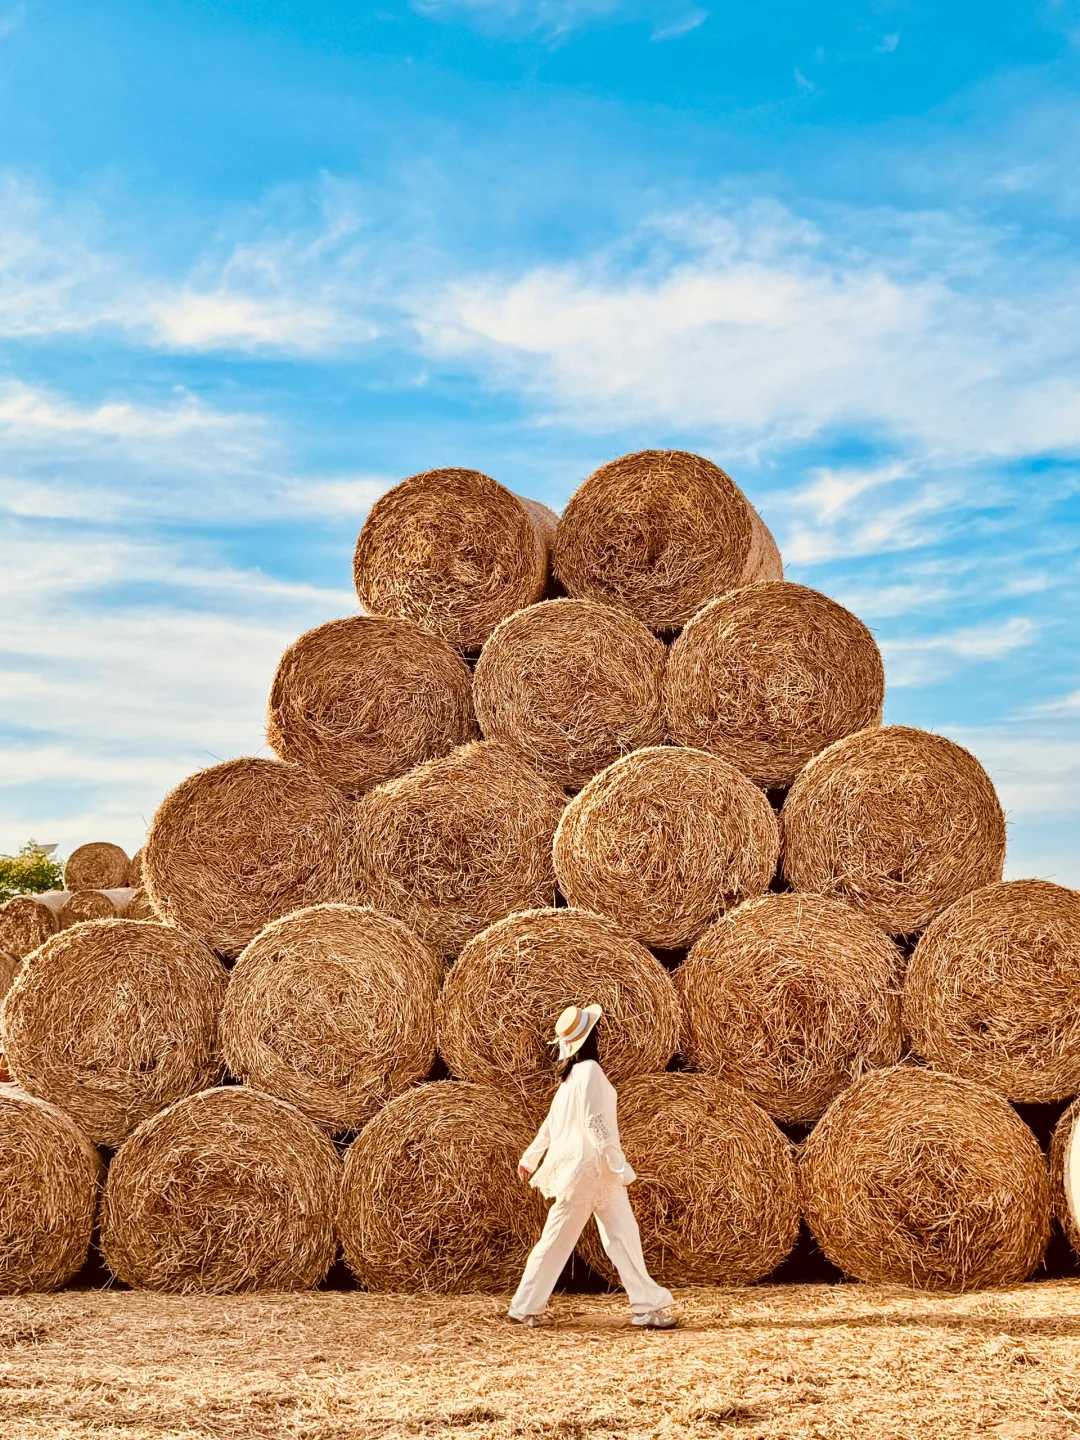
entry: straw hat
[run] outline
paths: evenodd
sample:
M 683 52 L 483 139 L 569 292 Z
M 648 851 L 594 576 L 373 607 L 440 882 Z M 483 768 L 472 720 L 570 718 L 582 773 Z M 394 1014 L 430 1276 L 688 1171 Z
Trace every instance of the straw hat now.
M 584 1007 L 568 1006 L 559 1016 L 555 1026 L 555 1038 L 548 1043 L 559 1046 L 559 1060 L 565 1060 L 576 1054 L 588 1037 L 603 1014 L 602 1007 L 598 1004 L 591 1004 Z

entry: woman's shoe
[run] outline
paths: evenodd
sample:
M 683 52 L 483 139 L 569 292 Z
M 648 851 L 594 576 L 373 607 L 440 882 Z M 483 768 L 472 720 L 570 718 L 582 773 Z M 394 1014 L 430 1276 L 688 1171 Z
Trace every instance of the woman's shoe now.
M 642 1328 L 665 1329 L 677 1328 L 679 1322 L 678 1318 L 667 1309 L 659 1309 L 632 1315 L 632 1325 Z

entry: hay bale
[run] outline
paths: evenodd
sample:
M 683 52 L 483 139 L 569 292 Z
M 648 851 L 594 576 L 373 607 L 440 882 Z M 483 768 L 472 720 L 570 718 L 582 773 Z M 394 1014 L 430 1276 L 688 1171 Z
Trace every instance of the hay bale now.
M 184 1099 L 145 1121 L 117 1152 L 109 1169 L 102 1203 L 101 1242 L 105 1262 L 120 1279 L 138 1288 L 177 1293 L 227 1293 L 256 1290 L 297 1290 L 312 1287 L 324 1277 L 336 1254 L 334 1220 L 341 1164 L 331 1141 L 291 1105 L 244 1087 L 231 1086 L 207 1090 Z
M 550 844 L 566 798 L 511 751 L 489 742 L 475 742 L 427 763 L 369 793 L 359 804 L 357 853 L 360 896 L 366 903 L 401 919 L 442 955 L 453 956 L 473 935 L 512 912 L 552 903 L 555 885 Z
M 120 889 L 127 886 L 131 862 L 125 851 L 118 846 L 108 842 L 94 842 L 80 846 L 73 851 L 64 866 L 64 885 L 68 891 Z
M 154 920 L 158 917 L 145 888 L 138 888 L 131 891 L 131 897 L 124 912 L 124 918 L 135 920 Z
M 672 647 L 663 687 L 668 733 L 674 742 L 706 750 L 728 760 L 756 783 L 767 788 L 789 786 L 807 761 L 837 739 L 880 723 L 884 693 L 884 669 L 878 647 L 869 630 L 848 610 L 816 591 L 789 582 L 775 581 L 747 586 L 713 601 L 693 617 Z
M 286 651 L 278 665 L 268 700 L 267 741 L 281 759 L 302 765 L 352 797 L 478 736 L 472 705 L 470 673 L 462 658 L 447 644 L 411 620 L 359 615 L 331 621 L 305 633 Z
M 662 684 L 666 654 L 663 644 L 632 616 L 590 600 L 563 599 L 540 603 L 512 615 L 498 626 L 482 650 L 473 678 L 477 718 L 486 738 L 507 744 L 555 784 L 576 789 L 622 754 L 663 741 Z
M 1052 1212 L 1062 1229 L 1075 1253 L 1080 1254 L 1080 1233 L 1069 1206 L 1065 1182 L 1065 1163 L 1069 1140 L 1080 1117 L 1080 1097 L 1069 1105 L 1060 1116 L 1053 1132 L 1049 1153 L 1049 1162 Z
M 558 1072 L 550 1043 L 555 1018 L 569 1004 L 601 1003 L 605 1015 L 599 1034 L 601 1062 L 615 1084 L 644 1072 L 664 1070 L 679 1045 L 679 1013 L 675 987 L 667 971 L 645 947 L 621 933 L 610 920 L 578 909 L 538 909 L 509 916 L 471 939 L 450 971 L 439 1001 L 439 1049 L 453 1074 L 462 1079 L 520 1091 L 530 1106 L 547 1104 L 558 1084 Z
M 554 840 L 555 867 L 561 890 L 572 905 L 609 915 L 626 933 L 646 944 L 666 948 L 687 946 L 727 909 L 766 890 L 775 873 L 779 844 L 776 818 L 763 793 L 727 762 L 697 749 L 652 746 L 618 760 L 591 781 L 567 806 Z
M 392 1101 L 368 1123 L 346 1153 L 337 1227 L 346 1261 L 361 1285 L 368 1290 L 452 1293 L 512 1289 L 544 1222 L 544 1203 L 537 1192 L 521 1184 L 515 1173 L 519 1159 L 539 1123 L 502 1090 L 450 1080 L 419 1086 Z
M 675 974 L 683 1015 L 683 1056 L 689 1069 L 716 1074 L 741 1088 L 778 1121 L 813 1121 L 863 1069 L 896 1064 L 905 1049 L 900 1017 L 901 951 L 883 931 L 850 907 L 820 896 L 772 894 L 750 901 L 726 915 L 701 936 Z
M 1045 1103 L 1070 1097 L 1080 1091 L 1080 893 L 1039 879 L 994 883 L 962 898 L 932 922 L 919 941 L 907 968 L 903 994 L 904 1022 L 914 1051 L 936 1067 L 984 1084 L 1014 1102 Z
M 369 908 L 326 905 L 304 909 L 271 924 L 246 948 L 231 973 L 221 1021 L 222 1051 L 229 1070 L 245 1083 L 293 1104 L 312 1121 L 334 1134 L 358 1129 L 381 1105 L 428 1075 L 436 1054 L 436 1006 L 444 968 L 433 952 L 400 922 Z
M 22 966 L 22 961 L 0 950 L 0 998 L 6 995 Z
M 143 1119 L 183 1096 L 214 1082 L 221 1073 L 217 1053 L 218 1020 L 226 985 L 225 969 L 205 946 L 171 926 L 117 919 L 83 923 L 50 939 L 25 966 L 6 997 L 3 1016 L 4 1047 L 13 1076 L 31 1093 L 61 1106 L 97 1144 L 118 1145 Z
M 156 914 L 191 931 L 222 956 L 235 957 L 272 920 L 309 905 L 349 898 L 353 888 L 350 860 L 355 808 L 334 786 L 294 765 L 244 757 L 193 774 L 166 797 L 156 812 L 144 851 L 145 885 Z
M 142 888 L 144 884 L 142 865 L 143 857 L 143 848 L 141 847 L 135 853 L 130 862 L 126 883 L 127 887 L 136 890 Z
M 765 1112 L 738 1089 L 714 1077 L 684 1074 L 643 1076 L 619 1088 L 618 1116 L 621 1144 L 638 1178 L 629 1191 L 650 1273 L 666 1286 L 752 1283 L 773 1271 L 794 1246 L 798 1234 L 800 1213 L 794 1148 Z M 592 1224 L 579 1242 L 579 1252 L 595 1270 L 612 1280 L 616 1276 Z
M 835 1100 L 806 1142 L 800 1169 L 807 1223 L 825 1254 L 848 1274 L 867 1282 L 901 1284 L 928 1290 L 968 1290 L 1023 1281 L 1038 1264 L 1049 1237 L 1050 1201 L 1047 1167 L 1035 1137 L 1006 1101 L 986 1088 L 960 1078 L 921 1069 L 901 1067 L 870 1073 Z
M 129 888 L 109 890 L 84 890 L 71 892 L 59 913 L 60 928 L 65 929 L 82 922 L 91 920 L 115 918 L 126 915 L 133 893 Z
M 837 742 L 806 764 L 787 797 L 781 815 L 784 876 L 794 890 L 829 895 L 852 904 L 894 936 L 919 932 L 937 915 L 968 892 L 1001 878 L 1005 852 L 1005 821 L 993 784 L 973 754 L 944 737 L 907 726 L 868 729 Z
M 0 1086 L 0 1294 L 53 1290 L 68 1282 L 86 1262 L 91 1240 L 103 1167 L 97 1151 L 69 1117 L 50 1103 L 27 1095 L 11 1084 Z
M 60 912 L 71 897 L 68 890 L 16 896 L 0 907 L 0 948 L 19 959 L 25 958 L 60 929 Z
M 738 587 L 762 580 L 781 580 L 783 568 L 774 539 L 745 496 L 726 473 L 704 457 L 680 451 L 650 450 L 624 456 L 601 467 L 583 482 L 572 497 L 556 529 L 553 551 L 554 574 L 570 595 L 587 598 L 625 609 L 653 630 L 679 629 L 701 605 Z
M 463 652 L 477 652 L 502 618 L 542 598 L 547 584 L 550 546 L 558 518 L 542 504 L 518 497 L 486 475 L 472 470 L 449 468 L 429 471 L 403 480 L 374 504 L 360 532 L 354 558 L 354 580 L 361 603 L 369 612 L 413 619 Z

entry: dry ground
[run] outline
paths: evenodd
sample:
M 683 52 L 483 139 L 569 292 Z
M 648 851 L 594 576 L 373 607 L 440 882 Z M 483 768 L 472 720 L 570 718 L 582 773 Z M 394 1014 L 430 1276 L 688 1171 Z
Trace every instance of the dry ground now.
M 682 1292 L 683 1329 L 663 1334 L 632 1331 L 617 1297 L 557 1296 L 551 1329 L 527 1332 L 506 1323 L 495 1298 L 423 1299 L 342 1293 L 213 1298 L 84 1291 L 0 1300 L 0 1432 L 5 1440 L 175 1440 L 340 1439 L 344 1437 L 549 1437 L 553 1440 L 616 1440 L 620 1437 L 781 1437 L 785 1440 L 943 1440 L 947 1437 L 1080 1437 L 1080 1281 L 1056 1281 L 961 1297 L 942 1297 L 857 1286 L 785 1286 Z

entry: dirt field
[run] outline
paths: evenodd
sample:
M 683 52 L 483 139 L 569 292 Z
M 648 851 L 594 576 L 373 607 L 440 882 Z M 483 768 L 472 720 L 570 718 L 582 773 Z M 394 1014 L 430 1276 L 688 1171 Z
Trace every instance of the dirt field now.
M 559 1296 L 552 1329 L 526 1332 L 503 1321 L 502 1305 L 488 1296 L 454 1301 L 347 1294 L 180 1299 L 119 1292 L 82 1291 L 0 1300 L 0 1433 L 8 1440 L 55 1440 L 59 1437 L 323 1440 L 342 1437 L 549 1437 L 553 1440 L 616 1440 L 620 1437 L 781 1437 L 785 1440 L 942 1440 L 946 1437 L 1067 1437 L 1080 1435 L 1080 1282 L 1064 1280 L 953 1299 L 850 1286 L 776 1286 L 737 1291 L 692 1291 L 679 1295 L 686 1328 L 661 1335 L 631 1330 L 619 1301 L 603 1296 Z

